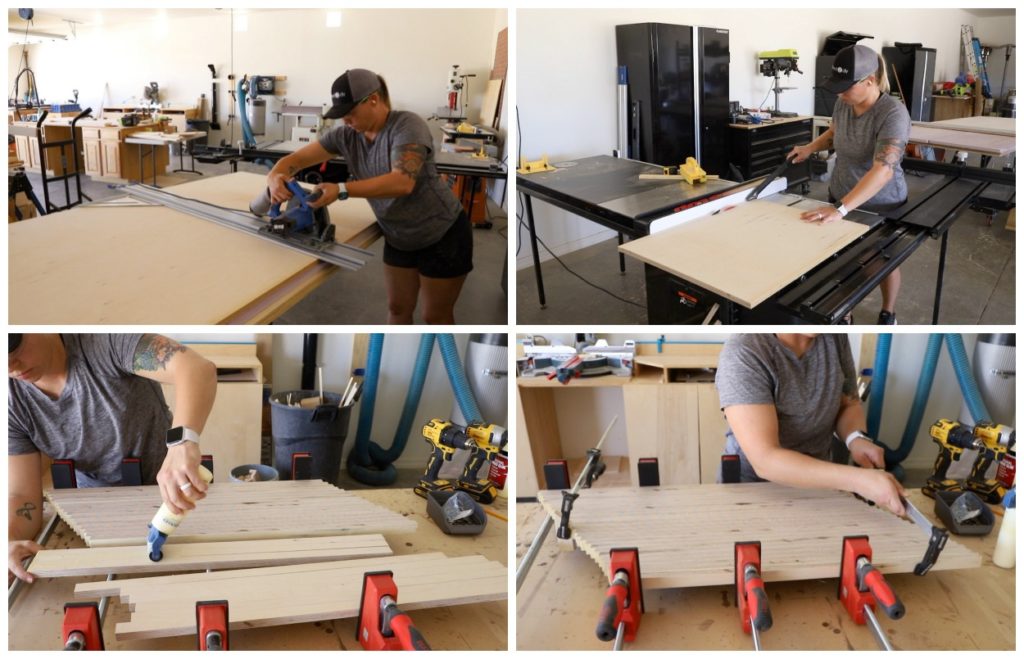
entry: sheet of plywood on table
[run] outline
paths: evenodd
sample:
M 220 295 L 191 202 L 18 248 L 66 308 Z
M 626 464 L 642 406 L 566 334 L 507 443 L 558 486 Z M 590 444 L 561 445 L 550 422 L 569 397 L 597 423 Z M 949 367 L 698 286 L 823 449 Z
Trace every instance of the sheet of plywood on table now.
M 370 535 L 267 539 L 209 543 L 169 544 L 165 546 L 163 558 L 157 562 L 151 561 L 146 550 L 138 546 L 99 547 L 80 549 L 42 550 L 33 559 L 29 570 L 38 577 L 61 577 L 118 574 L 159 573 L 214 569 L 230 569 L 318 562 L 391 555 L 391 549 L 381 534 Z
M 909 142 L 937 147 L 964 150 L 985 155 L 1004 156 L 1015 152 L 1015 137 L 997 134 L 974 132 L 964 130 L 935 127 L 924 125 L 914 125 L 911 129 Z
M 700 465 L 700 482 L 706 484 L 715 483 L 717 479 L 721 457 L 724 450 L 728 425 L 722 411 L 716 386 L 710 382 L 706 384 L 697 384 L 698 400 Z
M 733 544 L 738 541 L 760 541 L 762 545 L 762 573 L 767 582 L 837 577 L 843 536 L 868 535 L 873 551 L 873 563 L 884 573 L 912 572 L 926 550 L 927 538 L 920 527 L 838 491 L 796 489 L 769 483 L 675 486 L 654 488 L 593 490 L 584 492 L 574 505 L 572 516 L 573 535 L 578 546 L 607 572 L 610 548 L 627 546 L 639 548 L 644 584 L 648 589 L 733 584 Z M 933 570 L 944 570 L 980 567 L 982 557 L 950 538 Z M 561 493 L 543 490 L 537 498 L 556 521 L 560 518 Z
M 1010 136 L 1015 136 L 1015 118 L 980 116 L 965 117 L 938 121 L 914 125 L 923 125 L 938 128 Z
M 78 207 L 9 226 L 9 312 L 11 321 L 22 324 L 78 323 L 117 324 L 198 324 L 217 323 L 317 261 L 313 258 L 260 239 L 162 206 Z M 266 180 L 258 174 L 238 173 L 182 184 L 167 191 L 231 208 L 244 209 Z M 360 235 L 375 222 L 366 200 L 349 200 L 331 208 L 332 220 L 338 227 L 338 241 Z
M 626 409 L 627 441 L 632 483 L 638 485 L 637 459 L 658 457 L 659 479 L 662 485 L 700 483 L 699 452 L 698 397 L 696 384 L 652 384 L 632 383 L 623 387 L 624 404 Z
M 801 209 L 760 201 L 752 201 L 653 235 L 626 243 L 619 250 L 654 266 L 683 278 L 749 308 L 753 308 L 852 242 L 867 230 L 867 226 L 844 220 L 823 224 L 806 223 L 800 219 Z
M 421 554 L 266 568 L 260 568 L 81 584 L 76 589 L 76 595 L 88 597 L 117 594 L 132 607 L 132 620 L 116 625 L 117 639 L 151 638 L 195 633 L 194 602 L 202 600 L 227 599 L 230 604 L 230 626 L 236 629 L 353 617 L 358 614 L 364 572 L 391 569 L 398 589 L 398 603 L 405 610 L 449 606 L 507 599 L 508 574 L 505 565 L 476 556 L 450 558 L 438 553 Z
M 212 483 L 207 494 L 188 515 L 167 543 L 204 542 L 250 539 L 407 532 L 416 527 L 414 521 L 318 480 L 305 481 L 272 481 L 252 483 Z M 145 544 L 146 527 L 161 504 L 158 486 L 121 487 L 68 490 L 47 490 L 44 494 L 68 525 L 91 546 L 134 545 Z

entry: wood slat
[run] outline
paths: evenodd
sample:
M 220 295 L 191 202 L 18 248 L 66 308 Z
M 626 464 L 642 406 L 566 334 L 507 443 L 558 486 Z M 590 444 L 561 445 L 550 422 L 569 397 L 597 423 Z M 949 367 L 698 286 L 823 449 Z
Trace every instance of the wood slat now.
M 269 481 L 253 483 L 212 483 L 207 495 L 185 519 L 176 533 L 169 538 L 167 546 L 182 543 L 378 533 L 407 533 L 415 531 L 414 521 L 321 481 Z M 158 486 L 47 490 L 44 494 L 67 524 L 91 547 L 145 544 L 147 526 L 161 504 Z
M 227 569 L 294 564 L 391 555 L 391 549 L 382 535 L 370 535 L 252 540 L 210 543 L 190 543 L 165 546 L 163 559 L 158 562 L 151 561 L 146 551 L 138 546 L 88 548 L 84 549 L 45 550 L 36 554 L 28 570 L 40 577 L 57 577 L 168 572 L 214 569 Z
M 687 485 L 637 489 L 615 488 L 584 491 L 574 506 L 571 519 L 575 543 L 607 573 L 610 549 L 617 547 L 638 547 L 645 588 L 667 588 L 733 584 L 733 543 L 759 540 L 762 544 L 762 572 L 766 581 L 837 578 L 843 536 L 868 534 L 873 551 L 873 563 L 884 573 L 912 572 L 927 548 L 927 537 L 918 526 L 838 491 L 796 489 L 770 483 L 726 484 Z M 933 570 L 947 570 L 980 567 L 981 557 L 950 538 Z M 537 495 L 546 512 L 556 520 L 560 520 L 561 492 L 543 491 Z
M 438 553 L 429 553 L 313 564 L 156 577 L 78 585 L 75 592 L 79 596 L 119 595 L 132 605 L 131 620 L 116 625 L 116 637 L 120 640 L 195 634 L 195 601 L 227 598 L 229 606 L 231 629 L 237 629 L 352 617 L 358 615 L 363 576 L 366 571 L 392 570 L 398 590 L 398 603 L 405 610 L 501 600 L 507 598 L 507 569 L 500 564 L 477 556 L 450 558 Z

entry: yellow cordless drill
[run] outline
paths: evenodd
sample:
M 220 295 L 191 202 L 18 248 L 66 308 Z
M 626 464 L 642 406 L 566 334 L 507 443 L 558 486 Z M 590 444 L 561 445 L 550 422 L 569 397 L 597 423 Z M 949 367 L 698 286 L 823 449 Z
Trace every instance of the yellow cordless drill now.
M 961 481 L 947 478 L 947 472 L 952 462 L 959 461 L 965 449 L 977 448 L 974 434 L 970 428 L 962 426 L 959 422 L 941 418 L 932 425 L 929 432 L 931 437 L 939 446 L 939 452 L 934 465 L 933 473 L 928 477 L 922 492 L 928 496 L 934 498 L 937 491 L 960 491 L 964 488 Z
M 466 426 L 465 432 L 472 444 L 470 448 L 471 454 L 456 485 L 457 489 L 467 492 L 476 500 L 485 504 L 493 502 L 497 497 L 497 487 L 487 478 L 482 479 L 478 478 L 478 473 L 481 467 L 495 457 L 507 445 L 507 429 L 494 424 L 475 423 Z
M 426 498 L 429 491 L 450 491 L 455 489 L 455 482 L 439 478 L 439 473 L 444 461 L 451 461 L 458 449 L 467 449 L 472 448 L 473 444 L 466 433 L 466 429 L 449 421 L 434 418 L 422 427 L 422 434 L 425 440 L 432 445 L 433 449 L 423 476 L 414 488 L 415 493 Z
M 986 479 L 986 474 L 993 462 L 998 462 L 1015 442 L 1015 430 L 1011 427 L 984 421 L 978 423 L 974 429 L 974 445 L 978 450 L 978 456 L 972 466 L 971 473 L 964 483 L 963 488 L 974 492 L 987 503 L 999 503 L 1005 494 L 1007 488 L 1002 487 L 996 478 Z

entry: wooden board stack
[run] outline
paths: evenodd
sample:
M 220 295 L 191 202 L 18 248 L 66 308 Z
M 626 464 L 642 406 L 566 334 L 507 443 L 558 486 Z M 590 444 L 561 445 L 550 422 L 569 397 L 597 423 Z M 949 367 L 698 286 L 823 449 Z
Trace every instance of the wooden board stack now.
M 77 596 L 92 598 L 118 595 L 132 610 L 131 620 L 116 625 L 116 636 L 119 640 L 138 639 L 195 634 L 195 601 L 226 599 L 229 603 L 230 628 L 237 629 L 352 617 L 358 616 L 364 572 L 391 569 L 397 586 L 399 606 L 404 610 L 502 600 L 507 598 L 507 569 L 499 563 L 476 556 L 449 558 L 439 553 L 419 554 L 289 566 L 190 574 L 79 584 L 75 590 Z
M 250 483 L 213 483 L 206 496 L 185 519 L 176 533 L 169 538 L 167 546 L 178 543 L 379 533 L 413 533 L 416 529 L 415 521 L 319 480 L 302 481 L 274 481 Z M 44 494 L 63 519 L 91 547 L 145 544 L 147 527 L 162 502 L 158 486 L 48 490 Z
M 767 582 L 838 577 L 843 536 L 868 534 L 873 552 L 873 564 L 884 573 L 911 572 L 923 556 L 928 539 L 918 526 L 839 491 L 795 489 L 770 483 L 691 485 L 634 489 L 618 488 L 585 490 L 575 503 L 570 520 L 575 543 L 607 573 L 611 548 L 638 547 L 644 588 L 667 588 L 733 584 L 735 541 L 760 541 L 762 545 L 762 574 Z M 981 557 L 950 538 L 933 571 L 981 567 Z M 541 491 L 537 497 L 547 513 L 558 523 L 562 498 L 560 491 Z
M 182 572 L 197 570 L 228 569 L 308 563 L 391 555 L 392 551 L 384 537 L 379 535 L 370 535 L 248 540 L 230 542 L 169 544 L 165 548 L 162 560 L 155 562 L 150 560 L 146 550 L 138 546 L 102 547 L 79 549 L 43 550 L 36 554 L 30 566 L 31 572 L 39 577 L 59 577 L 122 574 Z

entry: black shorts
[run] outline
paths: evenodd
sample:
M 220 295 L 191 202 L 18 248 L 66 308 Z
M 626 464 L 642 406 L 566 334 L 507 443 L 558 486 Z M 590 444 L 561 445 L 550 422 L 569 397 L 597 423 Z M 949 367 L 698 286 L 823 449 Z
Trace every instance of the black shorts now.
M 472 261 L 473 251 L 473 229 L 467 216 L 463 211 L 440 240 L 433 244 L 417 250 L 402 250 L 395 247 L 385 240 L 383 256 L 384 263 L 393 267 L 417 269 L 420 275 L 433 278 L 453 278 L 465 275 L 473 269 Z

